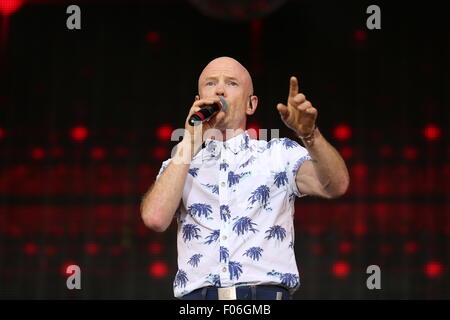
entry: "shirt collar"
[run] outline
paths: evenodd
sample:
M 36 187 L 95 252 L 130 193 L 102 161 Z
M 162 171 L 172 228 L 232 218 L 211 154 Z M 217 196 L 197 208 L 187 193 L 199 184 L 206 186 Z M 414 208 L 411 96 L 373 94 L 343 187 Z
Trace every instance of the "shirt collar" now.
M 207 138 L 205 141 L 205 148 L 207 152 L 212 153 L 216 153 L 220 152 L 220 150 L 224 149 L 228 149 L 232 151 L 232 152 L 236 154 L 240 152 L 249 148 L 250 137 L 247 130 L 238 135 L 226 141 L 221 141 Z

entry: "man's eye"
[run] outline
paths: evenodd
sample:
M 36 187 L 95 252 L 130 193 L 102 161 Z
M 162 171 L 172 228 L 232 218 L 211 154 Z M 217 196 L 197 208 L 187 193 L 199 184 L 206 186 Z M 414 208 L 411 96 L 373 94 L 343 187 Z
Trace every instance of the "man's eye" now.
M 229 85 L 233 86 L 237 86 L 239 84 L 236 82 L 232 81 L 228 83 L 230 84 Z
M 210 86 L 214 85 L 214 82 L 210 81 L 211 82 L 207 82 L 206 85 L 206 86 Z

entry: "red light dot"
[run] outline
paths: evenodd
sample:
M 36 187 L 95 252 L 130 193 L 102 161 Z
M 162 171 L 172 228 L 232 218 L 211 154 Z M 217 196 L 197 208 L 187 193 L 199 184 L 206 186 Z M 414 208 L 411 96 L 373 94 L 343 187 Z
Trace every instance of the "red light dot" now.
M 101 225 L 97 227 L 96 227 L 94 232 L 95 232 L 96 235 L 100 237 L 104 237 L 111 232 L 111 230 L 109 226 L 105 225 Z
M 84 141 L 87 138 L 88 134 L 88 130 L 86 127 L 82 126 L 78 126 L 71 129 L 71 135 L 72 139 L 78 142 Z
M 91 150 L 91 157 L 94 159 L 99 160 L 105 158 L 106 152 L 104 148 L 100 147 L 96 147 Z
M 153 242 L 148 245 L 147 249 L 150 254 L 157 255 L 161 253 L 163 248 L 162 249 L 162 245 L 158 242 Z
M 446 164 L 448 165 L 444 165 L 442 168 L 442 174 L 445 175 L 450 175 L 450 165 Z
M 261 0 L 256 3 L 257 8 L 262 12 L 266 12 L 270 10 L 269 1 L 265 0 Z
M 23 233 L 21 228 L 16 225 L 9 225 L 7 230 L 8 230 L 9 235 L 16 238 L 22 236 Z
M 115 150 L 115 154 L 120 157 L 126 156 L 128 153 L 128 149 L 124 147 L 117 147 Z
M 322 255 L 324 251 L 324 249 L 322 245 L 318 244 L 314 244 L 311 248 L 311 252 L 316 255 Z
M 113 173 L 113 170 L 111 165 L 109 164 L 105 164 L 100 167 L 100 171 L 101 175 L 112 177 Z
M 366 226 L 364 223 L 356 223 L 353 230 L 355 235 L 360 236 L 361 236 L 365 235 L 367 231 L 367 227 Z
M 102 183 L 97 186 L 97 192 L 103 196 L 110 195 L 113 193 L 112 186 L 110 183 L 104 182 L 106 183 Z
M 77 265 L 77 263 L 73 261 L 67 261 L 67 262 L 61 265 L 61 270 L 60 270 L 62 275 L 65 276 L 73 274 L 73 270 L 72 272 L 68 272 L 67 268 L 72 265 Z
M 149 270 L 149 275 L 155 278 L 162 278 L 166 276 L 168 272 L 168 267 L 166 263 L 161 261 L 157 261 L 150 265 Z
M 357 178 L 363 178 L 368 175 L 367 174 L 368 170 L 366 165 L 362 164 L 356 164 L 353 168 L 353 172 Z
M 380 249 L 381 254 L 385 255 L 389 255 L 392 251 L 392 246 L 388 244 L 384 244 L 380 246 L 379 251 Z
M 344 147 L 340 149 L 340 153 L 342 157 L 346 160 L 350 159 L 353 155 L 353 149 L 350 147 Z
M 389 184 L 385 181 L 380 181 L 375 184 L 375 193 L 379 195 L 384 195 L 388 193 Z
M 24 165 L 17 165 L 14 170 L 14 175 L 19 176 L 17 177 L 22 177 L 22 178 L 29 173 L 28 167 Z
M 417 252 L 418 248 L 418 246 L 416 242 L 410 241 L 404 245 L 404 251 L 408 254 L 413 254 Z
M 56 173 L 61 176 L 63 176 L 67 174 L 68 172 L 68 170 L 66 166 L 62 164 L 61 164 L 56 167 Z
M 51 231 L 49 231 L 52 236 L 56 237 L 60 237 L 64 235 L 64 231 L 63 228 L 57 226 L 53 226 L 50 230 Z
M 2 128 L 0 128 L 0 140 L 4 138 L 5 136 L 5 130 Z
M 28 255 L 33 255 L 37 253 L 37 245 L 33 243 L 28 243 L 26 244 L 25 244 L 24 248 L 24 252 Z
M 343 261 L 338 261 L 332 265 L 332 272 L 335 277 L 340 278 L 344 278 L 349 274 L 350 270 L 350 266 L 347 262 Z
M 44 149 L 37 147 L 38 148 L 34 148 L 31 153 L 32 158 L 36 160 L 42 160 L 44 158 L 45 154 L 45 153 Z
M 163 125 L 158 128 L 156 133 L 159 140 L 164 141 L 170 141 L 171 139 L 172 134 L 173 130 L 173 127 L 169 125 Z
M 308 226 L 307 229 L 312 235 L 319 235 L 324 231 L 324 227 L 320 224 L 319 223 L 315 223 Z
M 160 33 L 156 31 L 149 31 L 147 34 L 147 41 L 152 44 L 155 44 L 159 42 L 160 38 Z
M 258 19 L 253 19 L 250 24 L 250 26 L 253 37 L 259 37 L 261 33 L 262 27 L 262 21 Z M 261 6 L 262 2 L 261 1 L 259 5 L 258 3 L 258 6 Z M 267 6 L 267 5 L 265 2 L 264 4 Z
M 157 147 L 153 149 L 152 154 L 156 159 L 162 160 L 168 158 L 168 152 L 166 148 L 164 147 Z
M 375 207 L 375 215 L 378 220 L 384 224 L 389 217 L 389 215 L 388 207 L 386 204 L 382 203 L 381 204 L 377 204 Z
M 1 0 L 0 3 L 0 13 L 3 15 L 7 16 L 13 14 L 20 9 L 20 8 L 23 4 L 23 0 Z
M 348 125 L 343 124 L 336 126 L 334 129 L 334 135 L 337 140 L 342 141 L 348 140 L 351 137 L 352 133 L 351 129 Z
M 99 206 L 98 206 L 96 211 L 98 215 L 99 218 L 107 219 L 108 218 L 112 215 L 113 209 L 111 206 L 107 205 L 101 205 Z
M 363 30 L 357 30 L 354 32 L 354 36 L 355 40 L 359 41 L 363 41 L 367 40 L 367 33 Z
M 63 149 L 59 147 L 53 147 L 51 151 L 51 155 L 54 157 L 61 157 L 63 154 Z
M 150 230 L 146 227 L 141 224 L 139 224 L 137 228 L 137 234 L 141 237 L 143 237 L 149 234 L 150 232 Z
M 247 127 L 248 133 L 251 139 L 258 139 L 260 127 L 258 124 L 254 123 L 255 124 L 251 124 Z
M 90 255 L 97 255 L 100 251 L 100 246 L 96 243 L 90 242 L 92 243 L 87 243 L 85 246 L 85 252 Z
M 339 245 L 339 251 L 344 254 L 348 254 L 349 253 L 352 251 L 352 244 L 350 242 L 346 241 L 345 242 L 341 242 Z
M 140 166 L 139 170 L 139 174 L 143 176 L 151 175 L 153 171 L 152 170 L 150 166 L 148 165 L 144 165 Z
M 405 147 L 403 151 L 403 154 L 406 159 L 411 160 L 415 160 L 417 158 L 418 154 L 418 152 L 416 148 L 412 147 Z
M 429 261 L 425 266 L 425 271 L 426 275 L 430 278 L 436 278 L 440 276 L 442 274 L 443 270 L 443 266 L 440 262 L 436 261 Z
M 123 252 L 123 248 L 120 246 L 112 246 L 109 248 L 109 252 L 111 255 L 115 255 L 115 256 L 119 255 Z
M 387 145 L 384 145 L 380 147 L 379 152 L 382 157 L 388 157 L 392 156 L 393 152 L 391 147 Z
M 56 248 L 54 246 L 48 245 L 44 247 L 44 254 L 48 256 L 54 256 L 56 253 Z
M 231 14 L 238 19 L 244 19 L 246 18 L 246 14 L 245 10 L 239 7 L 233 7 L 231 11 Z
M 367 166 L 364 164 L 356 164 L 353 168 L 353 172 L 357 178 L 365 178 L 363 177 L 367 176 Z
M 429 141 L 435 141 L 439 139 L 441 135 L 441 129 L 437 126 L 433 124 L 428 124 L 423 130 L 423 134 L 425 138 Z

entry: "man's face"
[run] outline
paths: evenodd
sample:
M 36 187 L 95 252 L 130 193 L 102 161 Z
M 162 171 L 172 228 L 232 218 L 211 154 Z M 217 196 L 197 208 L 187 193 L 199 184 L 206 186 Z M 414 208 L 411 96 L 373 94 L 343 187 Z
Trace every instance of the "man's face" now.
M 227 57 L 222 57 L 214 60 L 207 65 L 199 77 L 198 87 L 200 98 L 212 98 L 218 96 L 223 96 L 228 103 L 228 106 L 224 120 L 216 124 L 216 128 L 220 130 L 229 129 L 236 129 L 243 126 L 245 127 L 246 115 L 249 109 L 250 98 L 253 92 L 252 80 L 247 70 L 235 60 Z

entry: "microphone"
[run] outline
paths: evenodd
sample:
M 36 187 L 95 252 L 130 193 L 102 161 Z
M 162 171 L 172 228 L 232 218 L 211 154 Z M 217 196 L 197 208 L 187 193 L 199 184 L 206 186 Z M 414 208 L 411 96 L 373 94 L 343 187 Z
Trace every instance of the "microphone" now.
M 195 126 L 207 120 L 217 112 L 223 111 L 225 112 L 227 108 L 227 103 L 225 99 L 221 96 L 219 96 L 220 101 L 219 103 L 215 103 L 211 105 L 207 105 L 199 110 L 199 111 L 191 115 L 188 122 L 191 126 Z

